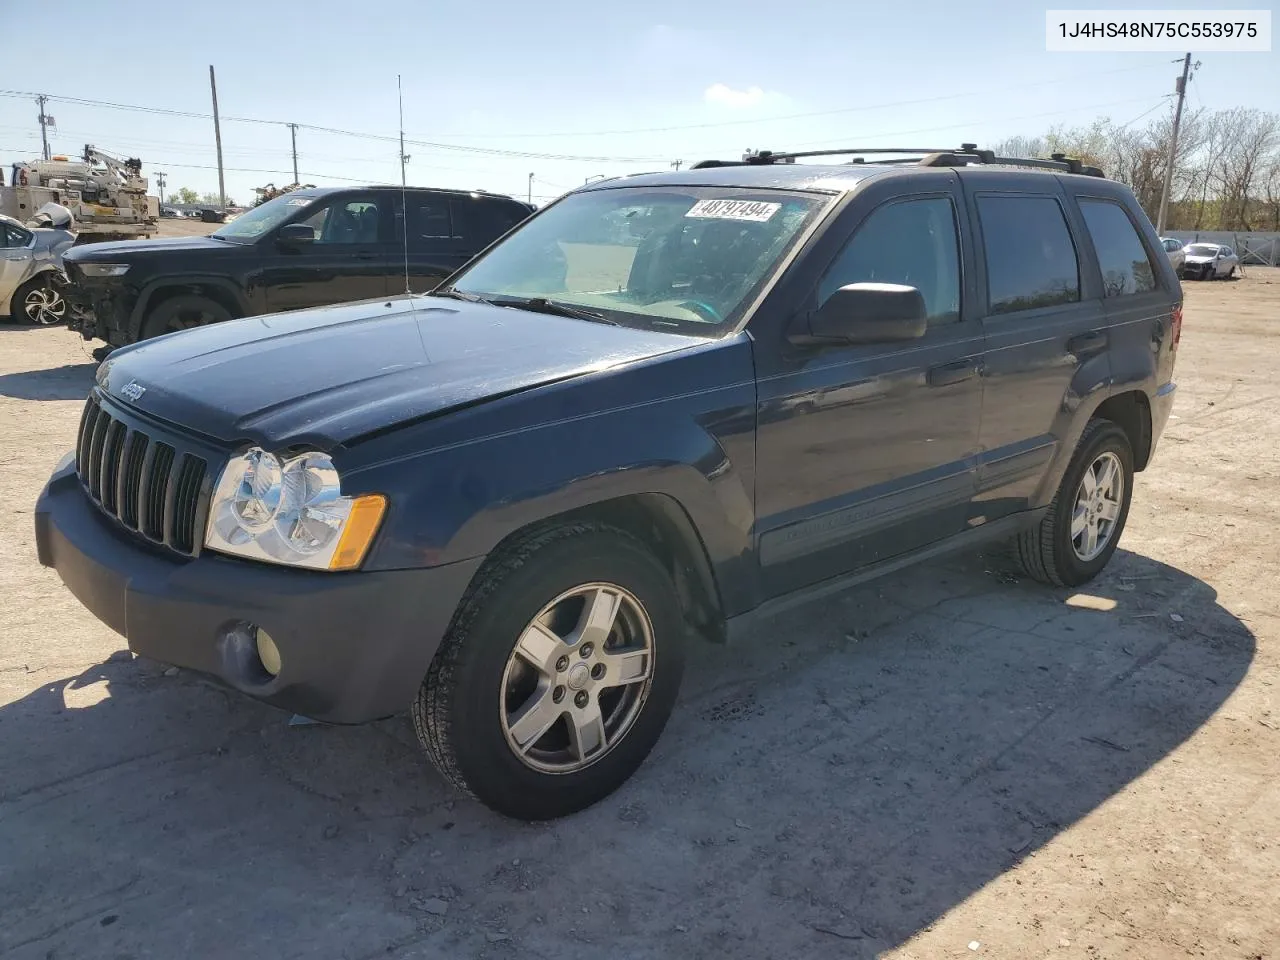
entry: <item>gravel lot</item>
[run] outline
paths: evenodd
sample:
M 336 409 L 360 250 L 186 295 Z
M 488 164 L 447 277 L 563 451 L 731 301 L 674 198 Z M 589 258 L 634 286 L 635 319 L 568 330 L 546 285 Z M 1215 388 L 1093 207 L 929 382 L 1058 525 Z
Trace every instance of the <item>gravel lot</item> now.
M 696 649 L 677 711 L 651 761 L 615 797 L 576 817 L 537 827 L 508 822 L 453 794 L 427 765 L 404 718 L 358 728 L 289 725 L 287 716 L 182 673 L 130 658 L 121 639 L 94 620 L 34 558 L 31 509 L 46 476 L 71 443 L 92 375 L 87 345 L 65 330 L 0 326 L 0 579 L 0 918 L 0 956 L 44 960 L 107 958 L 703 958 L 1242 958 L 1280 958 L 1280 505 L 1280 270 L 1253 268 L 1238 282 L 1188 285 L 1176 408 L 1151 470 L 1141 476 L 1121 552 L 1084 598 L 1018 581 L 1002 557 L 967 555 L 881 582 L 761 627 L 742 645 Z

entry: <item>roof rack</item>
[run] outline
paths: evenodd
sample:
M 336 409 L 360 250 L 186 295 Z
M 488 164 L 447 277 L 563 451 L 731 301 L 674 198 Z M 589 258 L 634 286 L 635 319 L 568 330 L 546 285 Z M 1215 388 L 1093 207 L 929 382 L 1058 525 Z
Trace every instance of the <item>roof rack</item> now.
M 853 159 L 845 162 L 850 165 L 868 163 L 889 164 L 912 163 L 920 166 L 955 167 L 973 164 L 997 164 L 1053 170 L 1098 177 L 1106 176 L 1100 168 L 1085 164 L 1082 160 L 1057 152 L 1046 158 L 1018 158 L 997 156 L 993 151 L 978 148 L 976 144 L 964 143 L 958 148 L 854 148 L 793 152 L 749 151 L 738 161 L 708 160 L 695 164 L 692 169 L 704 169 L 733 166 L 770 165 L 780 163 L 792 164 L 799 159 L 853 155 Z M 893 159 L 865 160 L 866 156 L 889 156 Z

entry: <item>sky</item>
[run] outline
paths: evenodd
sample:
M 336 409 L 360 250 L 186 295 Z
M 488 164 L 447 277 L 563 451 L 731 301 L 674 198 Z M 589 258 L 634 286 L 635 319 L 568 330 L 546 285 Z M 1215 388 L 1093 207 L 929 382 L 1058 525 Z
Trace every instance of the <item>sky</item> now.
M 84 25 L 91 42 L 65 42 L 55 59 L 38 43 L 5 44 L 0 73 L 0 164 L 39 157 L 36 94 L 148 108 L 135 110 L 50 99 L 53 152 L 76 156 L 88 142 L 111 154 L 141 157 L 154 194 L 157 171 L 165 171 L 168 188 L 218 191 L 208 66 L 216 68 L 227 194 L 241 203 L 253 200 L 253 187 L 292 181 L 289 126 L 297 123 L 298 166 L 304 183 L 399 183 L 397 73 L 402 83 L 405 127 L 409 185 L 483 189 L 544 202 L 590 178 L 664 169 L 713 157 L 736 159 L 747 149 L 900 146 L 940 147 L 1041 133 L 1054 124 L 1085 124 L 1100 116 L 1141 124 L 1169 109 L 1180 57 L 1172 53 L 1046 53 L 1043 6 L 1012 0 L 975 4 L 933 0 L 855 4 L 822 0 L 785 4 L 772 0 L 626 3 L 369 0 L 366 4 L 222 0 L 215 15 L 206 4 L 159 2 L 138 13 L 123 7 L 114 28 L 99 0 L 59 0 L 57 22 Z M 1280 109 L 1280 53 L 1204 53 L 1188 95 L 1190 107 Z M 37 17 L 25 0 L 0 0 L 0 21 L 9 32 L 18 16 Z M 1166 0 L 1161 9 L 1206 7 Z M 312 127 L 366 134 L 357 138 Z M 1242 0 L 1232 8 L 1265 7 Z

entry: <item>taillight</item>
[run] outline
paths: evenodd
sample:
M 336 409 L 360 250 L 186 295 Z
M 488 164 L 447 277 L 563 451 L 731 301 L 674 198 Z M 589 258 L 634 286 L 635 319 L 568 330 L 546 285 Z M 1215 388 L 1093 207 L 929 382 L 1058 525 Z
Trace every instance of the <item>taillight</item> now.
M 1183 305 L 1180 302 L 1173 307 L 1172 314 L 1172 349 L 1176 350 L 1179 343 L 1182 326 L 1183 314 Z

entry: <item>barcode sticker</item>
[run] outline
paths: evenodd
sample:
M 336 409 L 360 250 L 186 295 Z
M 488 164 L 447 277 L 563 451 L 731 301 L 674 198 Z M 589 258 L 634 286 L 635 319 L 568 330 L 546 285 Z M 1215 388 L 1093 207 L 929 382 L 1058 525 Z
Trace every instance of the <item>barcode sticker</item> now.
M 699 201 L 684 215 L 688 218 L 723 219 L 756 222 L 765 222 L 772 218 L 781 208 L 781 203 L 740 200 L 715 199 Z

